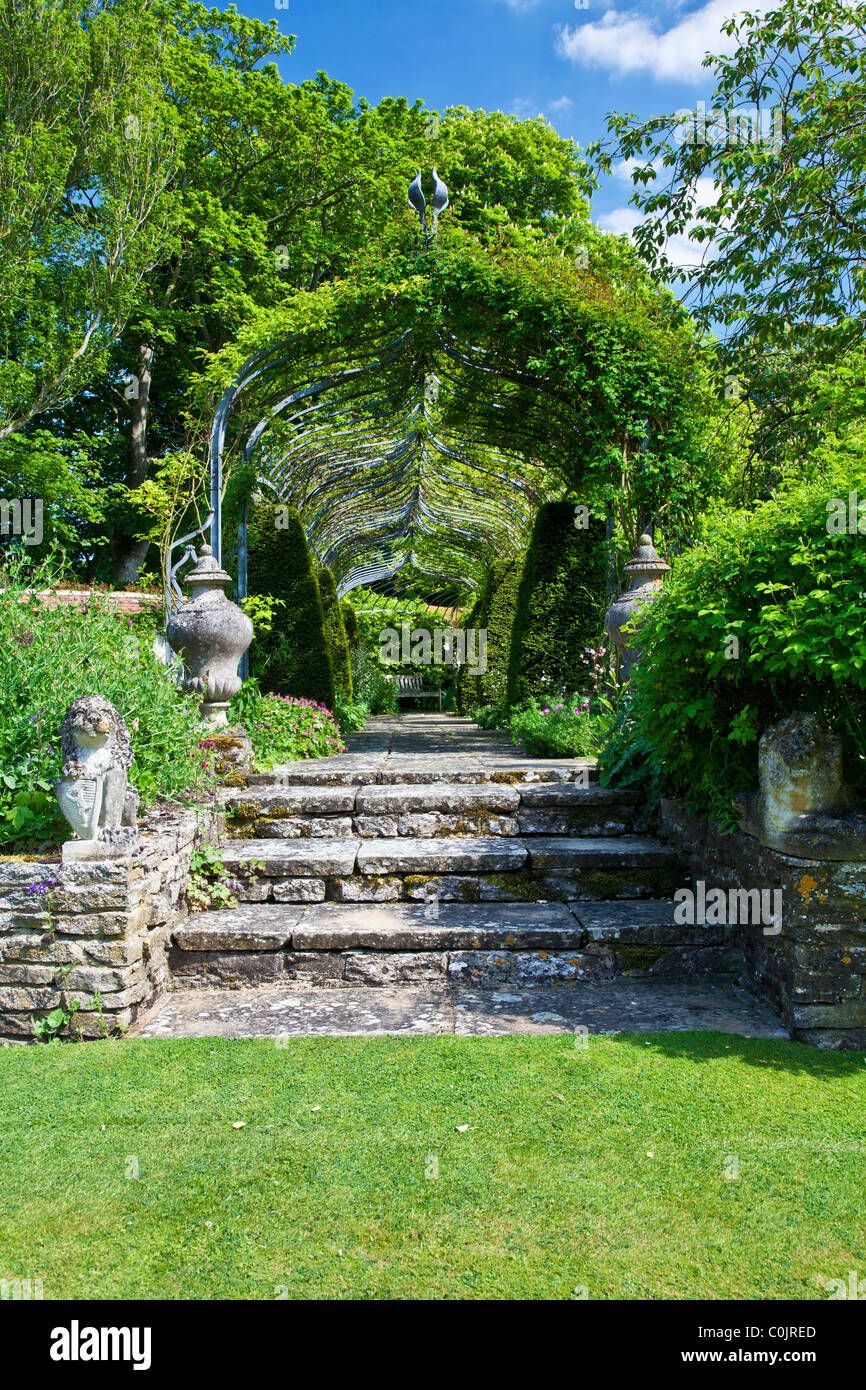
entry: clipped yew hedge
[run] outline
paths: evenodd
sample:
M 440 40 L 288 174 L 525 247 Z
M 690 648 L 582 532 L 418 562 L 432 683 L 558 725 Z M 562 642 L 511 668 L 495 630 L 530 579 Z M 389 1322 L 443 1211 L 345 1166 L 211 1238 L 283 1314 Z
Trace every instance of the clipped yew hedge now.
M 279 601 L 271 631 L 258 631 L 250 650 L 250 667 L 264 691 L 312 700 L 334 710 L 335 681 L 321 594 L 302 523 L 296 511 L 262 501 L 250 506 L 248 533 L 248 588 L 251 595 L 268 596 Z
M 464 624 L 466 628 L 487 629 L 487 670 L 475 677 L 462 668 L 458 688 L 458 710 L 467 716 L 477 707 L 500 703 L 505 697 L 512 629 L 522 570 L 522 555 L 514 558 L 494 561 L 488 571 L 478 597 Z
M 521 574 L 514 616 L 507 673 L 506 695 L 509 706 L 522 704 L 531 699 L 542 699 L 561 692 L 580 693 L 588 682 L 590 662 L 585 649 L 598 646 L 603 630 L 608 562 L 604 523 L 591 518 L 585 530 L 575 527 L 575 506 L 567 501 L 544 503 L 539 510 Z
M 324 619 L 324 627 L 331 657 L 335 690 L 338 696 L 349 703 L 352 699 L 352 675 L 348 636 L 333 574 L 329 568 L 323 568 L 317 573 Z

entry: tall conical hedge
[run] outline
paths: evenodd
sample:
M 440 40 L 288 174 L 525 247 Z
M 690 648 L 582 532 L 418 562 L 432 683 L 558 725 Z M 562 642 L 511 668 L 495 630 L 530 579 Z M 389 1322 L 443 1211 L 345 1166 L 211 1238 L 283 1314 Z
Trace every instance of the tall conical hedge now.
M 352 701 L 352 677 L 348 639 L 343 614 L 332 571 L 326 567 L 317 571 L 324 618 L 324 627 L 330 650 L 335 692 L 345 700 Z
M 606 598 L 607 555 L 604 522 L 591 520 L 585 529 L 575 528 L 575 506 L 568 502 L 543 503 L 538 513 L 524 563 L 517 600 L 508 669 L 507 696 L 509 704 L 519 704 L 530 698 L 547 698 L 561 690 L 574 694 L 586 685 L 587 667 L 584 648 L 597 646 L 602 638 Z
M 522 568 L 522 556 L 493 561 L 486 575 L 475 603 L 465 622 L 466 629 L 474 628 L 487 630 L 487 668 L 484 673 L 473 676 L 464 667 L 461 671 L 458 689 L 458 708 L 462 714 L 469 714 L 477 706 L 497 703 L 505 697 L 512 629 Z
M 250 506 L 248 533 L 248 589 L 251 594 L 268 595 L 283 602 L 275 614 L 272 631 L 258 633 L 250 650 L 250 672 L 258 677 L 264 690 L 314 700 L 333 710 L 335 694 L 333 668 L 325 627 L 322 601 L 303 526 L 296 510 L 264 502 Z

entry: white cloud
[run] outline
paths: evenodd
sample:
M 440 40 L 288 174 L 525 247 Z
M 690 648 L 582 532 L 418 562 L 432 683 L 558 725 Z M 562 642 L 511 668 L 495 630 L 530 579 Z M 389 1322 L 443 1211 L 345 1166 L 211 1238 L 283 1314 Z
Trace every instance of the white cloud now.
M 667 257 L 674 266 L 681 268 L 692 268 L 698 266 L 708 254 L 708 244 L 689 240 L 687 236 L 676 236 L 668 239 L 665 246 Z M 616 235 L 626 235 L 632 238 L 633 230 L 643 219 L 635 207 L 623 206 L 599 216 L 596 222 L 600 228 Z
M 516 98 L 513 102 L 511 108 L 511 114 L 522 120 L 529 120 L 539 118 L 543 118 L 544 113 L 538 108 L 537 103 L 531 99 L 523 98 Z
M 674 266 L 681 268 L 696 267 L 712 255 L 712 243 L 691 240 L 687 228 L 686 234 L 669 237 L 664 248 L 668 258 Z M 617 235 L 626 235 L 632 239 L 634 228 L 645 219 L 637 208 L 630 206 L 620 206 L 607 213 L 600 214 L 596 222 L 602 229 Z M 695 182 L 696 207 L 706 207 L 714 205 L 718 198 L 718 186 L 712 178 L 702 177 Z M 631 170 L 641 161 L 630 160 L 617 162 L 610 172 L 615 179 L 632 187 Z
M 659 32 L 658 24 L 646 16 L 646 12 L 633 9 L 621 11 L 607 10 L 601 19 L 570 28 L 566 25 L 560 28 L 556 44 L 559 55 L 585 67 L 604 67 L 619 75 L 647 71 L 655 80 L 706 81 L 709 74 L 700 67 L 706 52 L 728 52 L 734 48 L 734 39 L 720 33 L 721 23 L 743 7 L 747 0 L 709 0 L 702 8 L 688 13 L 669 29 Z M 749 8 L 759 12 L 766 8 L 761 0 L 754 0 Z
M 549 105 L 549 110 L 556 114 L 566 114 L 573 108 L 574 102 L 570 97 L 564 95 L 552 101 Z

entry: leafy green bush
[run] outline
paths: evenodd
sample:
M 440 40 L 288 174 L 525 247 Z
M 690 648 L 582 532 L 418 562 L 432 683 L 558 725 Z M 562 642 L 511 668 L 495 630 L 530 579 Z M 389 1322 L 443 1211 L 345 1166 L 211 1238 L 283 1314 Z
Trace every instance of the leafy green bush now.
M 250 506 L 248 582 L 250 594 L 268 596 L 280 602 L 270 630 L 257 633 L 250 650 L 250 669 L 264 688 L 334 708 L 335 695 L 333 665 L 325 631 L 322 601 L 305 534 L 298 513 L 266 502 Z
M 606 704 L 592 705 L 588 696 L 565 698 L 551 706 L 543 706 L 533 700 L 518 708 L 510 707 L 505 700 L 473 710 L 472 717 L 481 727 L 501 729 L 510 733 L 512 741 L 533 757 L 595 757 L 610 728 L 611 710 Z
M 57 808 L 52 786 L 61 771 L 60 727 L 67 708 L 82 695 L 99 694 L 114 703 L 130 730 L 134 759 L 130 775 L 145 807 L 158 797 L 177 798 L 207 792 L 213 788 L 212 760 L 201 747 L 200 700 L 184 694 L 153 652 L 153 620 L 122 617 L 104 596 L 94 596 L 85 608 L 65 605 L 52 609 L 23 591 L 30 586 L 41 590 L 64 586 L 62 577 L 48 564 L 29 574 L 22 561 L 10 560 L 0 574 L 0 843 L 7 844 L 18 839 L 68 838 L 68 829 Z
M 394 682 L 387 679 L 362 646 L 352 647 L 350 653 L 353 675 L 353 688 L 356 701 L 367 706 L 371 714 L 395 713 L 398 707 L 397 690 Z
M 335 710 L 335 717 L 343 735 L 362 730 L 371 713 L 369 705 L 360 701 L 344 701 L 338 694 Z
M 600 762 L 604 782 L 645 786 L 652 794 L 682 796 L 696 811 L 716 817 L 730 830 L 738 823 L 730 798 L 757 784 L 757 742 L 761 733 L 793 709 L 814 710 L 843 740 L 847 780 L 866 792 L 866 629 L 862 618 L 866 586 L 866 548 L 862 534 L 828 532 L 831 499 L 847 502 L 851 491 L 866 499 L 866 430 L 819 456 L 820 476 L 792 486 L 750 511 L 731 511 L 708 520 L 703 541 L 679 560 L 662 594 L 638 626 L 645 653 L 632 676 Z
M 317 572 L 324 619 L 324 629 L 330 652 L 336 697 L 346 704 L 352 703 L 352 677 L 348 637 L 333 575 L 330 569 L 322 568 Z
M 603 630 L 608 562 L 604 523 L 591 519 L 586 530 L 574 527 L 575 505 L 564 501 L 544 503 L 538 513 L 523 567 L 514 618 L 509 658 L 506 694 L 510 705 L 521 705 L 531 699 L 549 699 L 561 691 L 583 690 L 589 677 L 588 649 L 596 648 Z
M 554 706 L 542 706 L 532 699 L 525 707 L 511 711 L 508 727 L 514 741 L 532 756 L 547 757 L 595 757 L 610 726 L 610 715 L 591 712 L 589 699 L 579 700 L 574 699 L 560 702 Z
M 257 771 L 268 772 L 277 764 L 300 759 L 328 756 L 345 751 L 339 729 L 331 711 L 322 704 L 278 694 L 265 694 L 252 698 L 242 690 L 229 707 L 228 716 L 230 723 L 241 724 L 253 742 Z

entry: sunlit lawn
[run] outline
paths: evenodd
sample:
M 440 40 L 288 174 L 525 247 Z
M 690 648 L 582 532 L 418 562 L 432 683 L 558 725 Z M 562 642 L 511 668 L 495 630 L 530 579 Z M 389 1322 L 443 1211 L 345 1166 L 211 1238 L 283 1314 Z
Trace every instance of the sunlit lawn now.
M 570 1298 L 774 1298 L 824 1297 L 819 1280 L 866 1272 L 864 1165 L 866 1118 L 866 1068 L 862 1054 L 827 1053 L 784 1041 L 757 1041 L 712 1032 L 594 1038 L 585 1052 L 569 1037 L 299 1039 L 282 1048 L 266 1041 L 166 1040 L 0 1049 L 0 1278 L 42 1278 L 45 1298 Z

